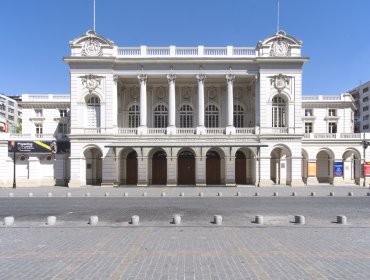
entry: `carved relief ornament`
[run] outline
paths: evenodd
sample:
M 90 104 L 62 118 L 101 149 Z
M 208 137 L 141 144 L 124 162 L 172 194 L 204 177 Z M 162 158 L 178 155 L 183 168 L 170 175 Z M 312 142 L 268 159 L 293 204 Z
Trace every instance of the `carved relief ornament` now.
M 102 54 L 102 49 L 101 45 L 99 41 L 92 37 L 91 37 L 84 41 L 84 42 L 82 46 L 82 56 L 101 56 Z
M 290 47 L 286 40 L 282 39 L 284 38 L 280 38 L 273 42 L 273 43 L 271 47 L 270 55 L 273 56 L 290 56 L 291 54 Z
M 88 90 L 91 93 L 97 89 L 100 85 L 103 77 L 90 74 L 85 76 L 79 77 L 82 79 L 82 83 Z
M 271 84 L 273 84 L 274 88 L 277 89 L 279 93 L 283 91 L 289 84 L 290 79 L 289 77 L 285 75 L 280 74 L 272 77 L 271 78 Z

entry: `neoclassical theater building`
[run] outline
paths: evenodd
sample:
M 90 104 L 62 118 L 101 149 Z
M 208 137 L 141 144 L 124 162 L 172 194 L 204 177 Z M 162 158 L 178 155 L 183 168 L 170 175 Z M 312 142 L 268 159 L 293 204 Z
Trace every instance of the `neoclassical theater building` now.
M 276 185 L 302 186 L 315 184 L 362 184 L 364 176 L 362 170 L 367 151 L 363 143 L 367 135 L 353 132 L 354 104 L 352 97 L 347 92 L 336 96 L 302 96 L 302 68 L 309 59 L 302 54 L 302 42 L 282 31 L 260 42 L 254 47 L 209 47 L 205 46 L 189 47 L 170 46 L 166 47 L 118 47 L 111 41 L 91 31 L 83 35 L 70 42 L 71 54 L 63 58 L 70 68 L 71 89 L 68 112 L 68 140 L 71 145 L 67 155 L 53 158 L 55 168 L 50 170 L 58 174 L 59 182 L 64 182 L 70 187 L 78 187 L 86 185 L 119 186 L 127 185 L 144 187 L 153 185 L 178 186 L 210 186 L 219 185 L 232 186 L 253 185 L 262 187 Z M 44 105 L 36 95 L 27 101 L 27 113 L 23 112 L 23 116 L 35 114 L 32 104 L 40 110 Z M 12 176 L 13 152 L 8 148 L 2 153 L 8 160 L 0 166 Z M 32 130 L 28 136 L 28 140 L 46 138 Z M 44 172 L 38 164 L 38 184 L 42 184 Z M 59 119 L 54 119 L 52 131 L 58 126 Z M 31 131 L 40 121 L 29 123 Z M 20 135 L 8 135 L 9 139 L 2 138 L 9 141 Z M 2 185 L 9 185 L 10 179 L 3 179 Z M 58 140 L 52 132 L 49 140 Z M 48 129 L 45 117 L 44 132 Z M 38 155 L 32 155 L 33 160 L 37 161 Z M 23 178 L 25 185 L 29 178 Z

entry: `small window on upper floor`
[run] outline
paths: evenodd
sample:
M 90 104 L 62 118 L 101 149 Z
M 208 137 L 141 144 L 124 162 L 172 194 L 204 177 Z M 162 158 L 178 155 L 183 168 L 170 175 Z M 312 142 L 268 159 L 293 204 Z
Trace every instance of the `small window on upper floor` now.
M 369 120 L 369 114 L 363 116 L 363 120 Z
M 328 133 L 337 133 L 337 123 L 329 123 L 328 128 L 329 132 L 328 130 Z
M 67 117 L 67 110 L 63 109 L 60 109 L 59 111 L 60 117 Z
M 8 100 L 8 105 L 14 107 L 15 103 L 12 101 Z
M 363 130 L 365 130 L 369 129 L 369 125 L 364 125 L 363 128 Z
M 35 116 L 38 117 L 42 117 L 43 116 L 43 112 L 42 109 L 35 109 Z
M 305 125 L 305 133 L 312 133 L 313 131 L 313 123 L 311 122 L 306 122 Z
M 328 109 L 328 115 L 332 117 L 333 117 L 337 116 L 337 112 L 336 109 Z
M 9 113 L 14 114 L 14 109 L 13 109 L 9 107 L 8 110 Z
M 313 116 L 313 109 L 305 109 L 305 116 Z
M 367 102 L 369 99 L 369 97 L 365 97 L 362 99 L 363 102 Z
M 369 87 L 367 87 L 363 89 L 363 93 L 365 93 L 369 91 Z
M 368 111 L 369 110 L 369 106 L 364 106 L 362 110 L 364 113 L 364 111 Z

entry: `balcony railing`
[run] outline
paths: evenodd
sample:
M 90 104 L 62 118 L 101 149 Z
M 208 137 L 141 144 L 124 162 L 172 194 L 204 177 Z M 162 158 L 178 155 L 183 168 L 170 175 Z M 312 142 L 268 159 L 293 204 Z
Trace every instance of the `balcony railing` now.
M 308 133 L 304 134 L 304 136 L 305 139 L 324 139 L 322 140 L 329 139 L 362 139 L 362 134 L 360 133 Z

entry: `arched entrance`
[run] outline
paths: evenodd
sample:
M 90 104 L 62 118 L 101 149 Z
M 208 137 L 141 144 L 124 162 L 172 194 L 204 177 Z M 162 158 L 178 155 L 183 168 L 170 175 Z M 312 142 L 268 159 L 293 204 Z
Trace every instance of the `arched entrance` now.
M 350 149 L 346 150 L 342 157 L 343 161 L 343 178 L 345 183 L 354 183 L 359 185 L 360 183 L 361 171 L 361 156 L 359 152 L 357 150 L 353 149 Z
M 246 157 L 244 153 L 240 151 L 237 151 L 235 157 L 235 178 L 236 184 L 244 185 L 247 184 L 246 175 L 247 177 L 246 170 Z
M 317 154 L 316 158 L 316 162 L 317 164 L 316 173 L 317 181 L 320 183 L 333 183 L 333 162 L 334 157 L 332 152 L 327 150 L 322 150 Z
M 189 151 L 183 151 L 179 154 L 178 159 L 178 185 L 195 185 L 195 158 L 193 153 Z
M 136 151 L 132 151 L 127 155 L 126 166 L 126 184 L 129 185 L 137 185 L 138 173 L 138 168 L 137 155 Z
M 221 184 L 221 164 L 220 155 L 215 151 L 208 151 L 206 155 L 206 184 L 209 185 L 217 185 Z
M 86 184 L 89 185 L 100 185 L 102 181 L 102 152 L 97 148 L 90 148 L 86 150 L 85 150 L 84 154 L 86 162 Z
M 290 150 L 286 147 L 277 147 L 272 150 L 270 157 L 270 179 L 275 183 L 273 184 L 282 185 L 290 185 L 291 183 L 291 155 Z
M 155 185 L 166 185 L 167 183 L 167 156 L 165 152 L 163 151 L 158 151 L 153 155 L 152 162 L 152 184 Z

